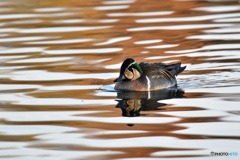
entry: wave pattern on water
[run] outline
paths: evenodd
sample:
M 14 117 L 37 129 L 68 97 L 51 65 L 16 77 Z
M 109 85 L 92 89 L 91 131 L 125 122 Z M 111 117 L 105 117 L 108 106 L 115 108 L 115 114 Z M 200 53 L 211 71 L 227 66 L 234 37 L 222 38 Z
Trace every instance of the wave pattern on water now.
M 0 2 L 0 113 L 0 157 L 8 160 L 69 159 L 114 159 L 119 160 L 152 159 L 208 159 L 211 151 L 222 152 L 238 152 L 240 135 L 239 130 L 240 114 L 239 105 L 239 85 L 240 71 L 239 66 L 240 36 L 240 5 L 238 0 L 167 0 L 93 0 L 89 1 L 81 0 L 57 1 L 41 0 L 11 0 Z M 113 80 L 117 77 L 122 61 L 129 57 L 133 57 L 139 62 L 143 61 L 151 63 L 158 62 L 171 63 L 180 62 L 188 67 L 178 78 L 178 89 L 163 90 L 154 92 L 116 92 L 113 88 Z

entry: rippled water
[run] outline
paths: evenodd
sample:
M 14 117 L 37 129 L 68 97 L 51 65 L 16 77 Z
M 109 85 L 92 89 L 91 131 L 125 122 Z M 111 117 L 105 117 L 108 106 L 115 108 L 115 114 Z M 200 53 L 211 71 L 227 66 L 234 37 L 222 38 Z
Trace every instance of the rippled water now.
M 119 160 L 174 159 L 239 159 L 240 153 L 240 97 L 240 62 L 240 4 L 238 0 L 95 0 L 88 1 L 82 0 L 7 0 L 0 0 L 0 7 L 0 119 L 0 158 L 7 160 L 38 160 L 96 159 L 100 160 L 111 159 Z M 131 92 L 123 93 L 114 91 L 113 80 L 118 76 L 119 68 L 123 60 L 128 57 L 134 57 L 137 61 L 170 63 L 180 62 L 188 67 L 178 78 L 178 89 L 149 92 Z M 239 156 L 217 157 L 209 157 L 211 152 L 237 152 Z

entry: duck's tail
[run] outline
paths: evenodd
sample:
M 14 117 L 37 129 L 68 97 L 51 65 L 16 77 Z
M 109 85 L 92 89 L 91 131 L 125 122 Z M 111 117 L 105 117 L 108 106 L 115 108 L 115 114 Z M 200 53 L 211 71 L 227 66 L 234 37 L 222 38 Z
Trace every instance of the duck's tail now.
M 181 63 L 179 63 L 179 67 L 178 70 L 177 75 L 184 71 L 186 67 L 186 66 L 181 67 Z
M 185 70 L 186 66 L 181 67 L 181 63 L 175 63 L 177 64 L 172 64 L 167 67 L 167 70 L 171 72 L 173 74 L 177 76 L 179 74 Z

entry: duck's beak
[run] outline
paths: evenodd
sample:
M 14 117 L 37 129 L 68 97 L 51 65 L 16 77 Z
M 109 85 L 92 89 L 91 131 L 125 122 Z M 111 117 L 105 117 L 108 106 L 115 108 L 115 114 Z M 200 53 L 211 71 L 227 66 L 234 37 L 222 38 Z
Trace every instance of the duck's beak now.
M 113 82 L 117 82 L 120 81 L 119 78 L 120 80 L 119 76 L 118 78 L 113 81 Z
M 113 81 L 114 82 L 118 82 L 118 79 L 120 78 L 118 78 Z
M 113 81 L 114 82 L 118 82 L 123 80 L 122 76 L 120 75 L 118 78 Z

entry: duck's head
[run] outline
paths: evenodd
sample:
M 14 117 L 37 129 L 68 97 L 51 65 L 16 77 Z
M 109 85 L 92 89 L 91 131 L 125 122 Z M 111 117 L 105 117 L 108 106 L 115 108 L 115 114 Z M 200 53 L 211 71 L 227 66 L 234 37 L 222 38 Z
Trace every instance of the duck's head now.
M 127 81 L 134 80 L 138 79 L 141 75 L 142 74 L 142 70 L 138 64 L 135 60 L 131 58 L 127 58 L 122 64 L 120 71 L 120 74 L 118 78 L 114 80 L 114 82 Z

